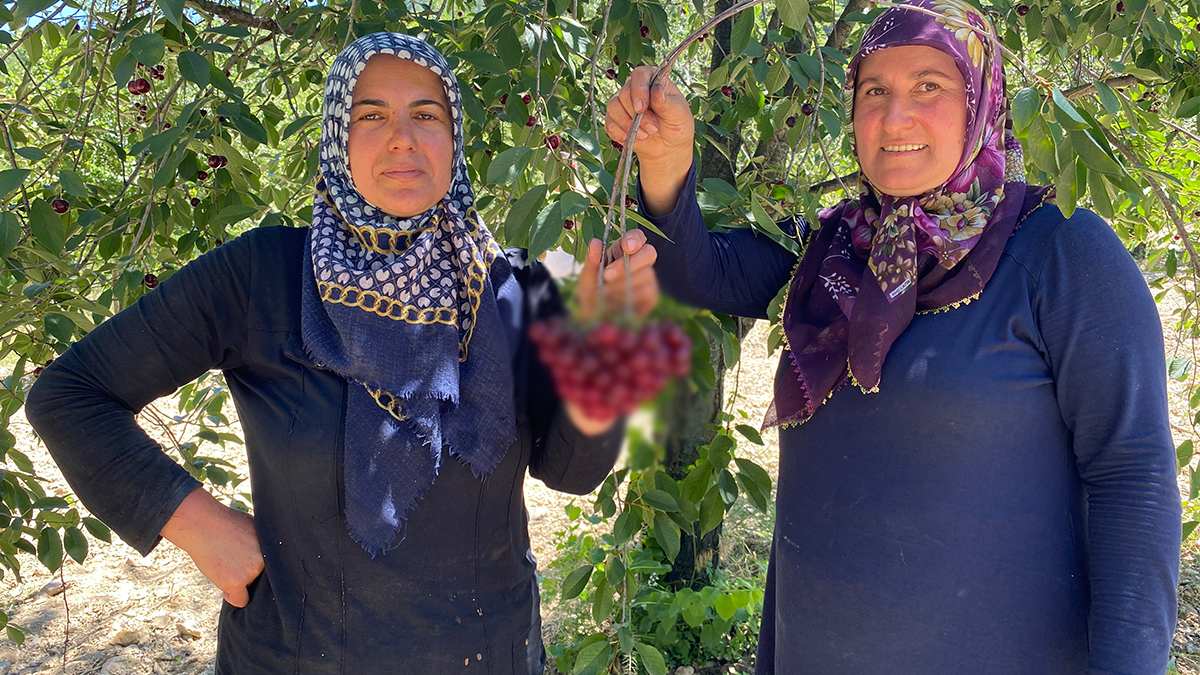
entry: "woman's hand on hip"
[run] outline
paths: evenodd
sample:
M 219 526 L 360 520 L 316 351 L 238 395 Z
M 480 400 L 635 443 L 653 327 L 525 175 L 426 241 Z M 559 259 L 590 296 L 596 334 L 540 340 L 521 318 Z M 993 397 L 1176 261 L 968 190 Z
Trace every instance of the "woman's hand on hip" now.
M 632 71 L 629 78 L 607 105 L 605 129 L 610 138 L 619 143 L 625 143 L 634 117 L 639 112 L 643 114 L 632 150 L 638 155 L 640 169 L 639 174 L 645 199 L 644 207 L 651 213 L 663 213 L 671 209 L 692 163 L 695 123 L 689 103 L 665 73 L 651 88 L 650 83 L 657 68 L 650 66 L 642 66 Z
M 248 587 L 264 570 L 263 556 L 251 516 L 221 504 L 203 489 L 197 488 L 185 498 L 162 530 L 161 535 L 189 554 L 197 568 L 222 591 L 225 601 L 236 607 L 243 607 L 249 602 Z
M 578 311 L 579 319 L 589 321 L 596 317 L 599 311 L 609 312 L 623 311 L 628 296 L 632 299 L 632 307 L 636 316 L 643 317 L 649 314 L 658 303 L 660 296 L 658 281 L 653 266 L 657 256 L 654 246 L 648 243 L 646 236 L 641 230 L 633 230 L 626 233 L 621 240 L 612 244 L 602 255 L 600 241 L 594 239 L 589 243 L 588 254 L 577 285 Z M 604 264 L 604 288 L 599 288 L 598 277 L 602 260 Z M 628 274 L 625 268 L 626 262 L 625 254 L 628 254 Z

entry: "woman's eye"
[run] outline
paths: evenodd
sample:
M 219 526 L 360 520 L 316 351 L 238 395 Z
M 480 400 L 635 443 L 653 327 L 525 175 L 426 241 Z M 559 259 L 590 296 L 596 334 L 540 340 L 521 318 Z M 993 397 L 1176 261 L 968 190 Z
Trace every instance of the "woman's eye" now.
M 870 87 L 864 92 L 868 96 L 876 96 L 884 94 L 884 89 L 881 87 Z
M 930 92 L 938 90 L 942 88 L 937 83 L 931 82 L 924 82 L 919 85 L 920 90 L 926 92 Z
M 358 120 L 363 121 L 370 121 L 382 119 L 382 117 L 379 113 L 375 112 L 368 112 L 359 116 Z
M 436 120 L 437 118 L 436 116 L 430 113 L 426 112 L 420 112 L 416 114 L 417 118 L 421 120 Z

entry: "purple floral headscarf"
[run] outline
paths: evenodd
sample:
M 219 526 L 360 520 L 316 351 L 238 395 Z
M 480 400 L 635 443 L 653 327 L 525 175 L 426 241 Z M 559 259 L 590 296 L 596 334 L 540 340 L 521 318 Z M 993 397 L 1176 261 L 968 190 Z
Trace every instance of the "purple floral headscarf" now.
M 946 183 L 930 192 L 912 197 L 894 197 L 878 191 L 862 176 L 860 196 L 820 212 L 820 225 L 789 283 L 782 317 L 786 349 L 776 376 L 775 398 L 763 426 L 800 424 L 808 420 L 841 386 L 852 383 L 866 393 L 878 392 L 883 364 L 891 347 L 917 314 L 950 310 L 974 300 L 984 291 L 1029 196 L 1043 196 L 1026 189 L 1021 148 L 1009 129 L 1001 48 L 991 23 L 980 11 L 961 0 L 913 0 L 887 9 L 869 27 L 849 67 L 845 86 L 853 92 L 859 66 L 867 55 L 892 47 L 915 45 L 937 48 L 953 58 L 963 78 L 967 96 L 967 128 L 962 158 Z

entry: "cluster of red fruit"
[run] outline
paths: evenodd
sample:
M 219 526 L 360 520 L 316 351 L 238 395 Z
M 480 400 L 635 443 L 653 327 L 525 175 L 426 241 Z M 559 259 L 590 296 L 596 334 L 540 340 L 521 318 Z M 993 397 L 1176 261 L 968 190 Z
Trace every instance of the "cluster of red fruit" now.
M 138 96 L 146 94 L 151 91 L 151 86 L 149 81 L 144 78 L 140 77 L 135 79 L 130 80 L 127 85 L 127 90 L 133 95 Z
M 640 330 L 626 329 L 611 323 L 602 323 L 586 332 L 573 327 L 561 318 L 536 322 L 530 326 L 529 336 L 537 348 L 540 360 L 549 370 L 556 389 L 562 398 L 579 406 L 585 414 L 594 419 L 609 419 L 632 412 L 639 404 L 656 396 L 670 378 L 687 375 L 691 365 L 691 340 L 678 326 L 667 322 L 643 325 Z

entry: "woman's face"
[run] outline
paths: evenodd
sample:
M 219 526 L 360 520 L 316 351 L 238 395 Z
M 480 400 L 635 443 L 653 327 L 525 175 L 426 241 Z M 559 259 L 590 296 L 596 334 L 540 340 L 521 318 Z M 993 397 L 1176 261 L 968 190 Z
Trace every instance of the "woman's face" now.
M 878 51 L 866 57 L 859 67 L 854 95 L 853 122 L 858 160 L 863 173 L 878 190 L 895 197 L 916 196 L 937 188 L 948 180 L 957 166 L 965 145 L 967 99 L 963 79 L 951 56 L 935 48 L 923 46 L 899 46 Z
M 445 197 L 451 182 L 454 145 L 450 110 L 440 78 L 426 68 L 390 55 L 376 55 L 370 59 L 358 78 L 353 94 L 348 145 L 350 170 L 355 187 L 369 203 L 396 217 L 409 217 L 423 213 Z

